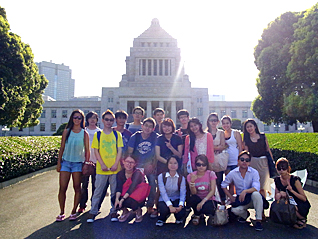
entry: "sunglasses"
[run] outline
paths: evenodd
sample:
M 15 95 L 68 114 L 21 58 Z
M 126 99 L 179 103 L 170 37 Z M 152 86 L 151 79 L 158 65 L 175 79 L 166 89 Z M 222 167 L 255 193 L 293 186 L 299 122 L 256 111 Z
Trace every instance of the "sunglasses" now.
M 107 122 L 107 121 L 114 122 L 114 119 L 105 118 L 104 120 Z
M 210 119 L 209 122 L 218 122 L 218 120 L 216 119 Z
M 244 162 L 250 162 L 252 160 L 249 158 L 244 158 L 242 157 L 238 159 L 242 162 L 246 161 Z
M 82 120 L 82 117 L 78 116 L 74 116 L 73 119 L 74 119 L 77 120 L 75 119 Z
M 288 169 L 286 166 L 281 166 L 277 167 L 278 172 L 279 171 L 283 170 L 284 171 Z
M 208 166 L 206 164 L 196 163 L 196 167 L 202 167 L 200 166 L 205 167 Z

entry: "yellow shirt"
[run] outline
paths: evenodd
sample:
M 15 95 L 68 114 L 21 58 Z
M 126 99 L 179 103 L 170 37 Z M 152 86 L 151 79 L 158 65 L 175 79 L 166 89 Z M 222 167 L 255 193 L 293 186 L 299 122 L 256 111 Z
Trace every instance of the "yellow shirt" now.
M 116 146 L 116 138 L 113 131 L 109 134 L 105 134 L 102 130 L 101 132 L 100 141 L 98 144 L 97 133 L 94 134 L 94 136 L 92 144 L 92 148 L 98 149 L 100 144 L 100 147 L 99 152 L 103 161 L 108 168 L 111 168 L 114 164 L 116 160 L 117 152 L 117 148 L 118 146 L 118 148 L 123 147 L 123 143 L 122 136 L 120 132 L 117 132 L 118 138 L 117 143 L 117 147 Z M 118 163 L 118 167 L 116 171 L 102 171 L 100 163 L 97 160 L 96 167 L 96 173 L 99 174 L 106 175 L 117 174 L 121 169 L 120 162 Z

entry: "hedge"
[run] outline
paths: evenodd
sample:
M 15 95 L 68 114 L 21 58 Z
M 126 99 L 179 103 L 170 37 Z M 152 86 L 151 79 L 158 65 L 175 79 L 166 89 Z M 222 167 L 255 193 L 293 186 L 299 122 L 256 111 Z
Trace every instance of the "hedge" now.
M 266 134 L 275 161 L 282 157 L 284 157 L 288 159 L 291 165 L 292 171 L 307 169 L 308 174 L 308 178 L 315 181 L 318 181 L 318 133 L 281 133 L 277 134 Z
M 0 140 L 0 182 L 6 181 L 41 169 L 56 165 L 58 157 L 58 153 L 60 145 L 61 137 L 1 137 Z

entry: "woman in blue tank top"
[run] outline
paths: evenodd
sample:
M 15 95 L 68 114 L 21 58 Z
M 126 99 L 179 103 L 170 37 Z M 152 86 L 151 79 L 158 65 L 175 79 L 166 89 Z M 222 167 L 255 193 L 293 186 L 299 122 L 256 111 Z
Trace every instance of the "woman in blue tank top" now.
M 64 211 L 65 207 L 66 193 L 71 175 L 72 177 L 74 190 L 75 192 L 74 200 L 74 204 L 69 220 L 77 220 L 76 210 L 81 198 L 81 185 L 82 165 L 84 161 L 89 161 L 90 156 L 89 143 L 89 138 L 88 134 L 84 129 L 85 124 L 84 121 L 84 113 L 80 110 L 74 110 L 71 115 L 68 123 L 62 135 L 61 145 L 58 157 L 57 170 L 60 173 L 59 178 L 59 188 L 58 199 L 60 207 L 60 213 L 55 220 L 59 222 L 64 220 L 65 216 Z

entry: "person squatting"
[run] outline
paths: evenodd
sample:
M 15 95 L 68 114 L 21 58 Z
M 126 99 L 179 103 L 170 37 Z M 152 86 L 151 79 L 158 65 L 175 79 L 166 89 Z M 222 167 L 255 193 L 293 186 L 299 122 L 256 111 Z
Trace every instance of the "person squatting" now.
M 124 111 L 113 112 L 108 110 L 103 113 L 101 118 L 103 129 L 98 128 L 98 113 L 90 112 L 85 116 L 81 110 L 74 110 L 63 133 L 57 166 L 57 170 L 60 174 L 58 199 L 61 213 L 55 218 L 59 223 L 65 219 L 65 204 L 67 188 L 72 175 L 75 194 L 74 203 L 69 220 L 75 220 L 87 208 L 89 178 L 91 178 L 92 189 L 91 206 L 86 223 L 93 223 L 101 208 L 102 203 L 106 199 L 108 187 L 110 187 L 110 222 L 124 222 L 135 217 L 135 224 L 143 221 L 142 207 L 146 207 L 150 218 L 157 218 L 155 225 L 161 228 L 172 213 L 176 224 L 184 224 L 188 215 L 192 215 L 191 221 L 196 226 L 207 217 L 210 225 L 217 208 L 227 208 L 232 218 L 243 224 L 250 216 L 248 209 L 255 209 L 255 220 L 251 219 L 256 231 L 263 231 L 262 222 L 267 221 L 264 212 L 267 202 L 265 198 L 269 190 L 269 176 L 266 156 L 267 152 L 272 156 L 265 134 L 259 132 L 258 126 L 252 118 L 244 121 L 244 136 L 243 140 L 240 132 L 232 128 L 232 120 L 227 114 L 219 120 L 217 113 L 211 113 L 207 120 L 207 129 L 203 129 L 203 125 L 197 117 L 190 118 L 188 110 L 178 110 L 177 117 L 181 126 L 177 130 L 174 120 L 165 117 L 165 111 L 160 108 L 154 109 L 153 118 L 144 118 L 145 109 L 138 106 L 132 110 L 133 122 L 127 124 L 128 114 Z M 279 175 L 275 180 L 275 199 L 286 198 L 286 188 L 298 203 L 296 228 L 301 229 L 305 227 L 310 206 L 299 179 L 290 175 L 290 167 L 287 159 L 279 159 L 276 164 Z M 82 166 L 84 162 L 90 162 L 97 166 L 92 175 L 82 175 Z M 227 163 L 222 169 L 215 169 L 214 163 L 217 158 L 225 158 Z M 217 127 L 221 123 L 223 130 Z M 117 126 L 113 127 L 115 121 Z

